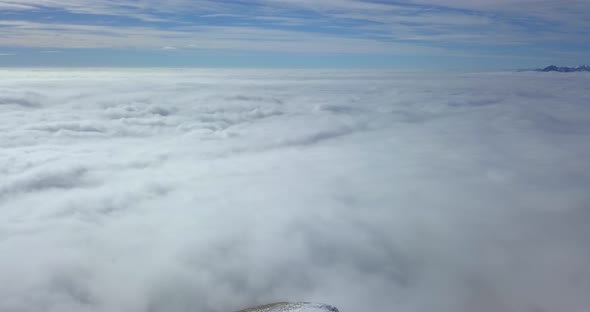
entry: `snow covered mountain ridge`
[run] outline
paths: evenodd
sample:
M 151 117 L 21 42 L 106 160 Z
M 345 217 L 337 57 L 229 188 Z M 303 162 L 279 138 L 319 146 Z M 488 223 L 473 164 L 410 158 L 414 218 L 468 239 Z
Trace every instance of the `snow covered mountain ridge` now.
M 239 311 L 237 312 L 340 312 L 337 308 L 326 304 L 316 303 L 303 302 L 297 303 L 290 303 L 283 302 L 279 303 L 276 303 L 259 306 Z
M 538 71 L 547 72 L 590 72 L 590 66 L 588 65 L 581 65 L 573 67 L 559 67 L 555 65 L 551 65 L 543 69 L 539 69 Z

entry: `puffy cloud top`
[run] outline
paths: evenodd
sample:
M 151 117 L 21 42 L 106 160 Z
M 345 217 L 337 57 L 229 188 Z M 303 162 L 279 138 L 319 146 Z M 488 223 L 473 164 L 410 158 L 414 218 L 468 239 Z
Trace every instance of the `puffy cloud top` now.
M 310 301 L 331 303 L 343 311 L 582 311 L 590 305 L 590 233 L 589 222 L 590 144 L 589 76 L 584 74 L 522 73 L 449 74 L 337 71 L 105 70 L 101 71 L 7 70 L 0 72 L 0 281 L 0 310 L 20 312 L 56 311 L 180 311 L 225 312 L 277 301 Z

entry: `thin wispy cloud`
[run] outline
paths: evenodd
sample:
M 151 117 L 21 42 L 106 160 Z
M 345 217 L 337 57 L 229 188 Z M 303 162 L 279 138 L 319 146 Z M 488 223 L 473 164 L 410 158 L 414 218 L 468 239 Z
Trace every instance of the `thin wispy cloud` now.
M 168 48 L 173 47 L 177 48 L 239 50 L 298 52 L 302 53 L 310 52 L 379 53 L 385 53 L 397 51 L 411 50 L 418 52 L 415 46 L 405 44 L 395 45 L 390 45 L 383 42 L 358 38 L 350 38 L 325 34 L 307 34 L 295 31 L 245 26 L 233 26 L 227 27 L 221 26 L 183 27 L 176 30 L 163 30 L 146 27 L 130 27 L 122 28 L 111 26 L 98 26 L 63 24 L 47 24 L 17 21 L 18 22 L 0 22 L 0 26 L 13 29 L 10 33 L 5 35 L 3 41 L 13 46 L 18 46 L 36 48 L 60 48 L 64 47 L 75 48 L 134 48 L 139 46 L 145 48 L 160 48 L 164 42 Z M 55 37 L 56 32 L 64 34 L 63 36 Z
M 409 0 L 396 2 L 360 0 L 333 0 L 321 1 L 299 0 L 257 0 L 246 2 L 195 0 L 156 1 L 148 0 L 99 1 L 61 0 L 24 0 L 20 1 L 0 1 L 0 22 L 3 32 L 0 38 L 0 47 L 10 48 L 69 49 L 91 49 L 102 48 L 143 50 L 169 46 L 181 48 L 192 47 L 278 53 L 336 54 L 341 53 L 396 55 L 412 55 L 421 50 L 432 57 L 493 54 L 516 57 L 535 54 L 542 48 L 544 57 L 557 59 L 565 51 L 577 53 L 573 59 L 582 60 L 590 49 L 590 21 L 586 14 L 590 9 L 590 3 L 586 1 L 522 0 L 511 1 Z M 236 34 L 243 30 L 242 36 L 227 37 L 227 29 Z

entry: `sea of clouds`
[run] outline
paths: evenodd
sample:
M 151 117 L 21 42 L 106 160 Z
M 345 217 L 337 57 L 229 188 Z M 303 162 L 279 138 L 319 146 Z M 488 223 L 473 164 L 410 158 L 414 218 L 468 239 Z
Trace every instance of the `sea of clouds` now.
M 157 312 L 227 312 L 257 304 L 286 300 L 327 302 L 346 312 L 392 311 L 401 312 L 590 311 L 590 74 L 528 73 L 405 73 L 354 71 L 221 70 L 141 70 L 0 70 L 0 312 Z

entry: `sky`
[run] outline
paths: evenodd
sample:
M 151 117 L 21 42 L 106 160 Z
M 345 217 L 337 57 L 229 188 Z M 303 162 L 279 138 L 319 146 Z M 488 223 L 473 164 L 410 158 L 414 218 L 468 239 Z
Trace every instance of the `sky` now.
M 442 0 L 322 0 L 255 0 L 247 1 L 177 0 L 165 1 L 143 0 L 0 0 L 0 66 L 122 66 L 143 67 L 176 66 L 217 67 L 355 67 L 414 69 L 505 69 L 539 67 L 551 64 L 574 65 L 589 62 L 590 42 L 589 0 Z

